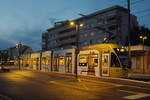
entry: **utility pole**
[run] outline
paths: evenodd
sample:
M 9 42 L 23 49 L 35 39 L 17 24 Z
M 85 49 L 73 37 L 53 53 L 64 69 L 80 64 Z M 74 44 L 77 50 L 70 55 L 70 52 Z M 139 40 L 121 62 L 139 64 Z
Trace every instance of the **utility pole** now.
M 75 26 L 76 32 L 76 42 L 75 47 L 76 45 L 75 54 L 75 68 L 76 80 L 78 80 L 78 65 L 77 61 L 78 61 L 79 47 L 79 33 L 80 27 L 83 27 L 83 24 L 76 22 L 72 22 L 74 21 L 70 22 L 70 26 Z
M 42 70 L 42 48 L 40 51 L 40 66 L 39 70 Z
M 18 49 L 18 59 L 19 71 L 21 68 L 20 67 L 20 63 L 21 51 L 20 49 L 22 48 L 22 45 L 20 41 L 19 44 L 16 44 L 16 48 Z
M 76 51 L 75 60 L 76 58 L 75 63 L 75 68 L 76 66 L 75 70 L 76 68 L 75 74 L 76 72 L 76 78 L 78 81 L 78 62 L 77 64 L 78 59 L 79 49 L 78 45 L 79 39 L 79 24 L 76 24 L 76 49 L 75 53 Z
M 131 58 L 131 45 L 130 41 L 131 29 L 130 24 L 131 26 L 130 21 L 130 0 L 127 0 L 128 8 L 128 50 L 130 60 Z
M 141 36 L 138 38 L 142 39 L 143 49 L 143 75 L 145 71 L 145 70 L 144 57 L 145 57 L 144 46 L 144 42 L 147 38 L 147 36 Z

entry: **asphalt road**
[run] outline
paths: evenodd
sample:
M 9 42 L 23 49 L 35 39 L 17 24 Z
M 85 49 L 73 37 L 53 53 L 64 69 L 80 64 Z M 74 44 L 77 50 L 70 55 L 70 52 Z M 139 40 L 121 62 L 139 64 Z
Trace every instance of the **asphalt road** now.
M 15 71 L 15 70 L 8 73 L 0 73 L 0 100 L 150 100 L 150 83 L 137 82 L 133 81 L 124 80 L 107 78 L 93 78 L 83 77 L 79 78 L 79 82 L 78 80 L 77 82 L 73 75 L 68 74 L 52 73 L 32 71 L 27 70 Z

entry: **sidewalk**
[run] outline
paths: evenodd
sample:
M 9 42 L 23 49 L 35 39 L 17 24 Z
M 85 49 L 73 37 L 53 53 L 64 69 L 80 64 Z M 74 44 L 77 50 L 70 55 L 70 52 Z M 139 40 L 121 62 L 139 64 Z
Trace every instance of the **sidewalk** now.
M 130 79 L 143 81 L 149 81 L 150 83 L 150 74 L 144 74 L 134 73 L 130 73 L 128 74 L 129 78 Z
M 83 81 L 81 80 L 86 81 L 95 82 L 99 82 L 103 81 L 105 85 L 105 81 L 106 83 L 110 82 L 116 84 L 132 85 L 134 86 L 136 84 L 138 86 L 142 86 L 140 87 L 145 86 L 145 84 L 148 84 L 146 86 L 149 88 L 150 88 L 150 82 L 149 81 L 137 80 L 136 80 L 132 78 L 120 78 L 106 77 L 101 76 L 99 77 L 87 75 L 78 75 L 79 82 L 80 80 Z M 58 76 L 56 75 L 61 75 L 61 77 L 71 78 L 75 79 L 75 77 L 76 79 L 75 74 L 68 73 L 54 72 L 46 72 L 42 71 L 32 70 L 32 71 L 41 73 L 49 75 L 53 75 L 51 74 Z
M 93 76 L 89 76 L 85 75 L 87 76 L 82 75 L 78 75 L 79 78 L 83 80 L 98 80 L 96 81 L 101 80 L 106 82 L 113 81 L 115 83 L 124 83 L 124 81 L 127 81 L 133 83 L 137 82 L 140 83 L 145 83 L 150 84 L 150 75 L 146 74 L 139 74 L 133 73 L 129 73 L 128 78 L 120 78 L 106 77 L 101 76 L 99 77 Z M 66 77 L 75 78 L 75 74 L 69 73 L 54 72 L 48 72 L 36 70 L 33 70 L 24 68 L 25 70 L 29 70 L 37 72 L 39 72 L 47 74 L 54 73 L 52 74 L 59 75 L 57 74 L 61 75 L 60 74 Z M 12 69 L 10 70 L 13 71 L 18 70 L 19 72 L 18 67 L 19 66 L 12 66 L 10 67 L 11 66 L 7 67 Z

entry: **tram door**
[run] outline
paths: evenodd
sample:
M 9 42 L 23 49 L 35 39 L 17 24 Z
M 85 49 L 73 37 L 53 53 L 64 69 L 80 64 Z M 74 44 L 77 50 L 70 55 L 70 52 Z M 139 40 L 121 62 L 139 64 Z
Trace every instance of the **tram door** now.
M 36 70 L 39 70 L 39 58 L 36 58 L 35 61 Z
M 54 71 L 58 71 L 58 65 L 59 67 L 58 62 L 58 57 L 54 57 Z
M 106 54 L 102 54 L 102 76 L 109 76 L 109 54 L 105 53 Z
M 71 73 L 72 71 L 72 57 L 70 56 L 66 56 L 66 72 Z
M 98 67 L 98 54 L 89 54 L 88 59 L 88 75 L 94 75 L 95 77 L 95 68 Z

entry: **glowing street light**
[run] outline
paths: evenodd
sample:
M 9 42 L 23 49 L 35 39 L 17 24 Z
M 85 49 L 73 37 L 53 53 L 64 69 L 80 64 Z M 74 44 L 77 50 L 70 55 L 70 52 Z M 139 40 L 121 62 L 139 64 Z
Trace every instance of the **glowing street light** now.
M 78 43 L 79 37 L 79 31 L 80 27 L 83 27 L 85 25 L 83 23 L 79 23 L 72 21 L 68 24 L 71 26 L 75 26 L 76 30 L 76 44 L 75 57 L 75 71 L 77 81 L 78 79 L 78 71 L 77 66 L 78 66 L 77 62 L 77 58 L 79 53 Z
M 85 26 L 81 23 L 80 26 L 81 27 Z
M 142 36 L 141 34 L 140 39 L 146 40 L 148 38 L 146 36 Z
M 68 24 L 70 24 L 70 26 L 74 26 L 75 24 L 76 23 L 72 21 Z
M 69 22 L 70 27 L 71 26 L 75 26 L 82 27 L 85 25 L 82 23 L 77 23 L 73 21 Z

